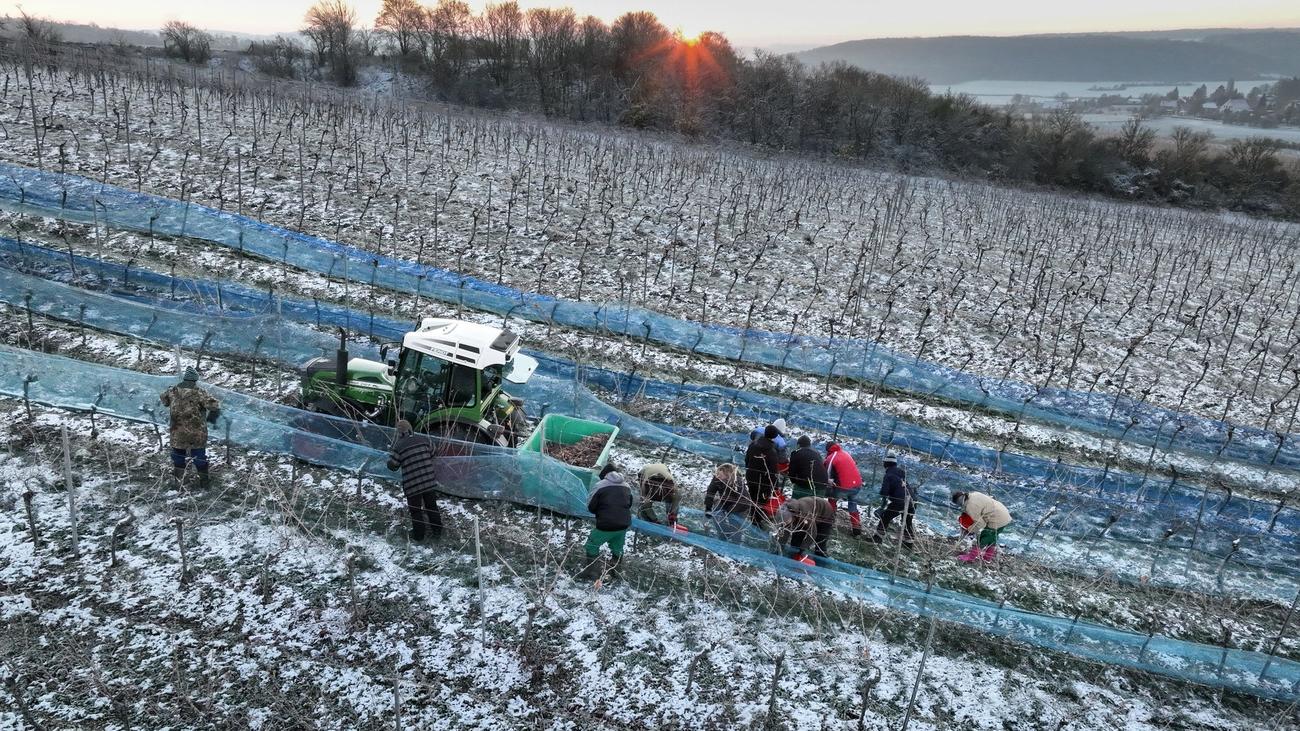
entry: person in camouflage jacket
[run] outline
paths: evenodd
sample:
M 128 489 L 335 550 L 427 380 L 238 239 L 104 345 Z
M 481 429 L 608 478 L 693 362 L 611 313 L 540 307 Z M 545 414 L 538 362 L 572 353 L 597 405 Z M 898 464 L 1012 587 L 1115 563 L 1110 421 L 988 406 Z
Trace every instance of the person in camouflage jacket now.
M 198 374 L 194 368 L 186 368 L 181 382 L 169 388 L 160 395 L 160 402 L 169 409 L 170 417 L 169 435 L 174 478 L 181 479 L 184 475 L 188 462 L 192 461 L 199 476 L 199 486 L 205 488 L 209 486 L 209 465 L 206 453 L 208 435 L 207 424 L 216 422 L 220 411 L 219 401 L 197 386 Z

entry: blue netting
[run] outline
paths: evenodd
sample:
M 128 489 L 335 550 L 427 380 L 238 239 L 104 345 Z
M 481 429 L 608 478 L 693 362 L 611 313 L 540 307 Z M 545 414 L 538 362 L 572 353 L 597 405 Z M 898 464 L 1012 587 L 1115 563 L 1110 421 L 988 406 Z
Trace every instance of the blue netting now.
M 819 375 L 835 375 L 879 383 L 895 389 L 1014 414 L 1142 444 L 1182 450 L 1300 471 L 1300 445 L 1294 436 L 1173 412 L 1127 398 L 1059 389 L 1039 389 L 1031 385 L 978 377 L 895 353 L 874 342 L 794 336 L 687 321 L 619 303 L 570 302 L 511 289 L 444 270 L 382 256 L 193 204 L 134 192 L 71 175 L 54 174 L 0 162 L 0 207 L 86 223 L 98 222 L 130 230 L 199 238 L 248 254 L 314 272 L 457 303 L 467 307 L 576 328 L 627 335 L 687 349 L 702 354 L 786 368 Z
M 634 525 L 638 531 L 706 549 L 733 560 L 902 612 L 935 617 L 1028 644 L 1096 661 L 1289 702 L 1300 695 L 1300 663 L 1252 652 L 1222 648 L 1123 631 L 1092 623 L 1039 614 L 900 579 L 863 568 L 829 560 L 810 568 L 757 546 L 726 542 L 708 535 L 708 526 L 695 523 L 693 532 L 683 534 L 639 521 Z M 162 423 L 156 396 L 175 380 L 0 346 L 0 393 L 64 408 L 89 409 L 133 420 Z M 342 422 L 335 425 L 341 433 L 363 428 L 357 438 L 375 443 L 368 445 L 323 436 L 321 424 L 336 420 L 265 402 L 234 392 L 213 388 L 228 417 L 223 438 L 248 449 L 290 455 L 338 469 L 391 480 L 380 445 L 388 438 L 387 430 Z M 472 456 L 446 458 L 439 469 L 446 490 L 465 497 L 501 499 L 577 516 L 585 515 L 585 486 L 560 463 L 539 454 L 479 447 Z
M 1300 527 L 1300 511 L 1236 495 L 1222 488 L 1210 493 L 1207 487 L 1109 469 L 1088 468 L 972 445 L 890 414 L 790 400 L 723 387 L 668 383 L 593 367 L 578 368 L 569 360 L 534 352 L 552 375 L 583 382 L 625 398 L 633 394 L 706 411 L 724 411 L 743 425 L 782 417 L 805 428 L 821 430 L 856 446 L 866 455 L 877 455 L 885 445 L 896 444 L 915 452 L 1005 478 L 1001 489 L 1042 509 L 1055 505 L 1062 514 L 1060 499 L 1069 498 L 1071 506 L 1085 506 L 1094 525 L 1109 524 L 1112 516 L 1159 526 L 1158 536 L 1181 518 L 1196 519 L 1204 526 L 1224 528 L 1235 536 L 1257 536 L 1266 544 L 1294 540 Z M 128 333 L 140 335 L 152 309 L 183 308 L 192 311 L 195 303 L 210 303 L 206 311 L 226 317 L 278 317 L 316 326 L 342 326 L 380 340 L 397 340 L 415 324 L 315 301 L 281 297 L 242 285 L 178 279 L 143 269 L 104 262 L 0 237 L 0 266 L 18 263 L 48 276 L 65 278 L 76 273 L 89 274 L 120 297 L 135 297 L 148 307 L 113 319 L 126 324 Z M 283 362 L 295 365 L 314 355 L 329 355 L 333 340 L 317 333 L 299 335 L 300 343 L 291 343 L 265 319 L 266 329 L 244 327 L 222 339 L 209 339 L 209 351 L 262 354 L 274 346 Z M 634 434 L 649 427 L 651 441 L 716 459 L 727 459 L 746 442 L 740 434 L 718 434 L 650 424 L 607 406 L 584 414 L 619 420 Z M 12 291 L 46 289 L 32 306 L 73 322 L 77 294 L 37 283 L 11 286 Z M 561 401 L 571 408 L 587 408 L 586 400 L 567 392 L 532 393 Z M 138 293 L 143 291 L 188 299 L 184 303 Z M 189 333 L 184 342 L 191 347 L 202 345 L 202 338 Z M 935 504 L 947 504 L 946 495 L 926 494 Z M 226 329 L 217 321 L 202 334 Z M 1124 521 L 1111 530 L 1126 533 Z
M 1242 536 L 1242 526 L 1228 518 L 1199 515 L 1193 526 L 1170 505 L 1122 506 L 1085 494 L 1037 489 L 1035 483 L 981 478 L 904 459 L 923 496 L 943 509 L 923 511 L 920 520 L 942 533 L 954 517 L 945 497 L 954 489 L 978 489 L 1001 496 L 1032 533 L 1008 538 L 1012 547 L 1033 548 L 1041 560 L 1074 568 L 1100 545 L 1105 545 L 1107 570 L 1157 583 L 1278 598 L 1289 597 L 1296 583 L 1277 574 L 1295 575 L 1287 545 L 1269 545 L 1289 536 Z M 284 346 L 262 350 L 260 356 L 295 365 L 334 346 L 332 339 L 288 319 L 292 313 L 306 322 L 352 324 L 363 319 L 377 337 L 396 340 L 405 330 L 405 323 L 381 317 L 363 316 L 333 305 L 283 298 L 239 285 L 184 281 L 140 269 L 132 269 L 0 239 L 0 252 L 21 249 L 26 265 L 40 265 L 44 273 L 79 274 L 109 286 L 130 286 L 131 299 L 97 294 L 3 268 L 12 262 L 0 255 L 0 297 L 58 318 L 109 331 L 133 334 L 167 344 L 184 343 L 247 357 L 263 343 L 278 339 Z M 595 368 L 578 368 L 571 362 L 537 353 L 543 368 L 519 394 L 547 409 L 618 423 L 626 437 L 719 460 L 734 459 L 744 438 L 734 434 L 695 432 L 693 438 L 625 413 L 596 398 L 581 382 L 621 393 L 659 394 L 682 404 L 696 398 L 706 407 L 731 399 L 730 409 L 768 419 L 778 405 L 787 417 L 797 415 L 815 428 L 830 429 L 817 421 L 837 413 L 841 425 L 847 411 L 725 389 L 664 383 Z M 862 456 L 879 449 L 875 444 L 844 440 Z M 1182 555 L 1181 573 L 1156 567 Z M 203 303 L 217 291 L 225 291 L 222 308 Z M 190 301 L 150 296 L 151 288 L 171 296 L 190 296 Z M 854 411 L 849 418 L 882 415 Z M 374 356 L 373 346 L 365 346 L 359 354 Z M 348 432 L 335 435 L 347 439 L 361 438 Z

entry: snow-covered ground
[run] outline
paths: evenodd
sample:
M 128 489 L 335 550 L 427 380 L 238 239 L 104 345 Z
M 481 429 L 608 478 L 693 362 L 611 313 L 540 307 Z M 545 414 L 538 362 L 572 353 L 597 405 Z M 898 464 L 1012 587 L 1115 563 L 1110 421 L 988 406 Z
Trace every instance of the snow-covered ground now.
M 568 579 L 583 535 L 572 523 L 515 509 L 447 501 L 451 532 L 440 544 L 413 547 L 404 538 L 400 502 L 383 485 L 353 480 L 277 459 L 235 453 L 210 493 L 178 490 L 153 458 L 154 436 L 146 426 L 100 425 L 98 438 L 90 441 L 88 420 L 39 409 L 29 423 L 7 401 L 0 469 L 0 503 L 11 517 L 0 531 L 0 616 L 5 621 L 0 657 L 0 724 L 36 727 L 209 726 L 356 728 L 393 726 L 480 728 L 750 728 L 856 728 L 867 680 L 881 673 L 866 705 L 866 728 L 897 728 L 921 665 L 927 625 L 909 616 L 875 610 L 669 545 L 644 546 L 628 560 L 626 581 L 597 589 Z M 940 624 L 930 645 L 912 721 L 913 728 L 1261 728 L 1286 716 L 1272 704 L 1223 705 L 1212 694 L 1046 654 L 1032 654 Z M 73 434 L 80 560 L 74 558 L 56 434 L 66 424 Z M 480 606 L 471 528 L 476 517 L 482 527 L 485 592 Z M 41 544 L 30 542 L 22 494 L 30 488 Z
M 578 299 L 623 299 L 685 317 L 787 331 L 860 335 L 976 373 L 1136 395 L 1211 416 L 1286 429 L 1298 402 L 1296 229 L 1278 224 L 1106 203 L 679 144 L 658 138 L 443 111 L 382 96 L 204 78 L 197 90 L 182 79 L 38 68 L 31 91 L 20 69 L 4 63 L 1 158 L 33 166 L 39 137 L 42 165 L 219 208 L 531 290 Z M 764 728 L 856 728 L 870 669 L 883 673 L 866 704 L 866 728 L 898 728 L 926 645 L 924 621 L 791 583 L 673 545 L 643 541 L 629 556 L 627 581 L 598 589 L 570 580 L 584 525 L 502 506 L 451 502 L 452 536 L 433 548 L 407 544 L 400 501 L 386 486 L 235 449 L 213 493 L 179 490 L 166 478 L 152 430 L 101 419 L 93 441 L 86 420 L 39 408 L 28 422 L 19 403 L 0 401 L 0 508 L 0 726 L 347 727 L 407 726 L 501 728 Z M 1297 710 L 1039 652 L 938 623 L 910 728 L 1268 728 L 1297 723 Z M 935 536 L 901 565 L 848 539 L 837 540 L 837 556 L 1040 611 L 1201 642 L 1266 651 L 1280 632 L 1279 655 L 1298 657 L 1284 605 L 1170 591 L 1042 565 L 1035 556 L 1014 557 L 987 572 L 954 565 Z M 177 274 L 229 279 L 405 318 L 456 309 L 244 259 L 201 245 L 3 214 L 4 234 Z M 1287 492 L 1280 478 L 1189 455 L 1169 455 L 894 394 L 869 394 L 871 405 L 998 447 L 1057 454 L 1085 464 L 1144 465 L 1253 489 Z M 861 391 L 794 374 L 744 369 L 645 344 L 512 321 L 525 340 L 585 362 L 835 404 L 866 402 Z M 173 355 L 166 349 L 37 319 L 34 339 L 18 310 L 3 310 L 8 342 L 149 372 L 170 372 Z M 269 399 L 291 395 L 293 373 L 210 357 L 204 378 Z M 83 559 L 73 562 L 56 432 L 66 422 L 73 430 Z M 483 525 L 487 612 L 480 616 L 471 522 Z M 688 455 L 673 455 L 696 501 L 710 465 Z M 129 509 L 135 515 L 114 566 L 107 565 L 112 533 Z M 22 494 L 30 486 L 43 546 L 32 547 Z M 625 442 L 615 457 L 632 469 L 658 455 Z M 191 578 L 180 584 L 176 519 L 185 539 Z M 660 408 L 664 421 L 720 418 Z

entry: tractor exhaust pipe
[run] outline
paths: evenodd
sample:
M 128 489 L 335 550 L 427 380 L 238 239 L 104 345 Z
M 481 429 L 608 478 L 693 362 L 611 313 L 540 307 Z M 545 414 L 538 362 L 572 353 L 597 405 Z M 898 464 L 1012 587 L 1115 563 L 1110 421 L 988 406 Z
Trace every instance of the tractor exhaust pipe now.
M 336 352 L 335 384 L 341 388 L 346 387 L 348 380 L 347 371 L 350 358 L 347 348 L 347 334 L 345 328 L 339 327 L 340 340 L 339 347 Z

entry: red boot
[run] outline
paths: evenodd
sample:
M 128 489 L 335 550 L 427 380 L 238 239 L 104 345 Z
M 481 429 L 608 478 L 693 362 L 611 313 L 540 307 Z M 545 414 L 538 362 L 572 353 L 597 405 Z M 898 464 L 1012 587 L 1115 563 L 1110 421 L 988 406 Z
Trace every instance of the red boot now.
M 972 545 L 968 551 L 956 557 L 960 561 L 968 563 L 980 560 L 983 554 L 982 549 L 977 545 Z

